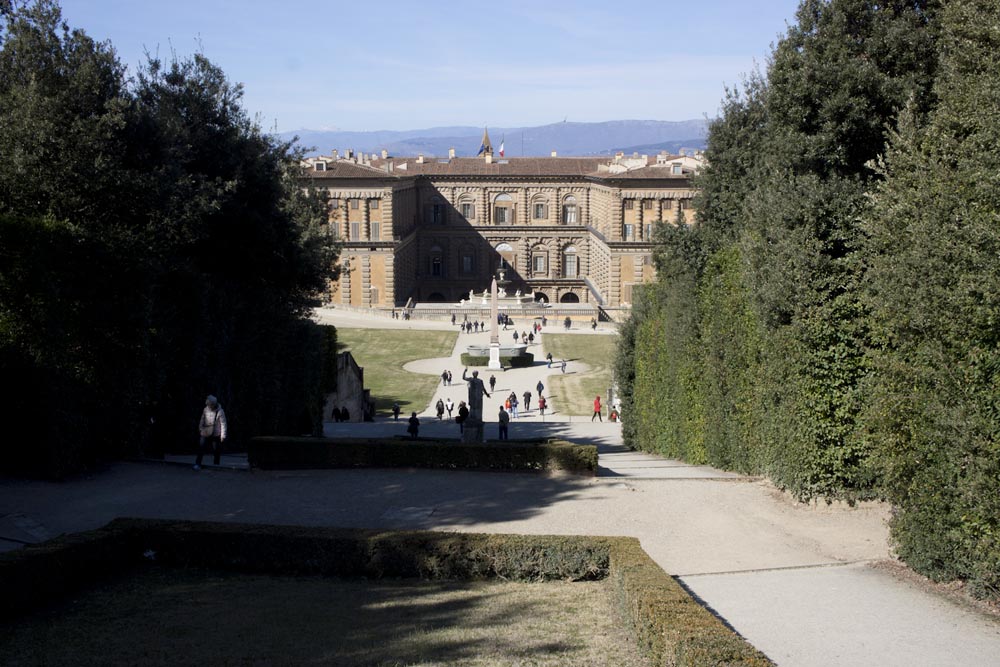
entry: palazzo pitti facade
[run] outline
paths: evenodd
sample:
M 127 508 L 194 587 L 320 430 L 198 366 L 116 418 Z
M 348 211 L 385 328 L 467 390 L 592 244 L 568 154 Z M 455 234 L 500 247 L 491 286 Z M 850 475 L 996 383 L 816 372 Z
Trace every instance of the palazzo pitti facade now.
M 345 153 L 306 159 L 306 181 L 330 193 L 330 224 L 343 241 L 340 281 L 331 286 L 329 298 L 334 305 L 388 309 L 412 303 L 458 303 L 473 291 L 482 294 L 501 265 L 508 269 L 509 288 L 550 303 L 587 303 L 612 310 L 630 305 L 633 286 L 655 278 L 651 258 L 654 229 L 693 216 L 691 177 L 701 165 L 700 156 L 564 157 L 496 158 L 486 136 L 484 154 L 474 158 L 406 158 Z

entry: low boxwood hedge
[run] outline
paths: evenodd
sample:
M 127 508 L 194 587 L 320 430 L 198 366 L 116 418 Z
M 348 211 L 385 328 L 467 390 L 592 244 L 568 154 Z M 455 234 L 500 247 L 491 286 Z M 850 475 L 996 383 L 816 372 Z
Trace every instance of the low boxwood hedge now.
M 513 368 L 523 368 L 530 367 L 534 362 L 534 356 L 531 352 L 516 356 L 500 356 L 499 360 L 502 366 Z M 489 356 L 476 356 L 465 353 L 461 353 L 461 361 L 463 366 L 478 367 L 488 366 L 489 361 Z
M 641 647 L 656 665 L 701 666 L 707 665 L 760 666 L 773 664 L 701 605 L 649 558 L 635 538 L 615 537 L 501 535 L 418 531 L 402 532 L 139 519 L 117 519 L 101 529 L 64 537 L 17 551 L 0 554 L 0 619 L 15 619 L 112 573 L 123 573 L 152 559 L 162 566 L 205 568 L 282 575 L 313 575 L 466 580 L 499 579 L 524 581 L 611 579 L 624 620 L 632 625 Z
M 272 469 L 395 467 L 501 471 L 562 471 L 590 475 L 596 474 L 598 462 L 597 448 L 593 445 L 579 445 L 556 439 L 492 441 L 485 444 L 467 444 L 456 440 L 392 438 L 353 439 L 349 438 L 326 439 L 322 438 L 268 436 L 251 439 L 248 448 L 248 461 L 253 468 Z

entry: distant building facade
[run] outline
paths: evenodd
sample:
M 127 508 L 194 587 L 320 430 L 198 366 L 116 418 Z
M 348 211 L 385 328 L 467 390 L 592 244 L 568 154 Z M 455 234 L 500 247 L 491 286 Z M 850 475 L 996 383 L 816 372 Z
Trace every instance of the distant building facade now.
M 654 156 L 496 158 L 485 134 L 480 158 L 435 158 L 337 154 L 306 159 L 307 182 L 330 193 L 329 222 L 344 243 L 340 281 L 331 286 L 329 300 L 335 304 L 387 309 L 413 302 L 457 303 L 472 291 L 483 293 L 499 266 L 507 267 L 510 288 L 550 303 L 587 303 L 613 309 L 631 304 L 633 286 L 655 278 L 651 258 L 655 228 L 693 216 L 691 176 L 700 168 L 700 155 Z

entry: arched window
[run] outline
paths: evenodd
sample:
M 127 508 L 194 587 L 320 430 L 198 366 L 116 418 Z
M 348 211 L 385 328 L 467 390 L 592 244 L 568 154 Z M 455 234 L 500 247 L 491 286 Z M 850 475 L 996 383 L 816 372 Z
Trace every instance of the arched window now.
M 476 254 L 474 248 L 470 246 L 463 246 L 460 251 L 461 263 L 461 272 L 464 274 L 471 274 L 475 272 L 475 258 Z
M 563 267 L 563 277 L 568 278 L 576 278 L 578 275 L 578 260 L 577 249 L 573 246 L 567 246 L 563 251 L 563 259 L 562 263 Z
M 440 197 L 434 196 L 431 201 L 432 213 L 432 223 L 436 225 L 440 225 L 445 223 L 445 219 L 446 211 L 444 202 Z
M 514 249 L 509 243 L 500 243 L 495 248 L 500 257 L 500 267 L 516 271 L 516 254 Z
M 575 197 L 572 195 L 568 195 L 563 199 L 562 214 L 562 223 L 566 225 L 573 225 L 578 224 L 577 202 Z
M 430 250 L 428 254 L 429 260 L 429 272 L 432 277 L 441 277 L 445 275 L 443 257 L 443 252 L 440 246 L 434 245 Z
M 513 224 L 514 218 L 514 202 L 512 197 L 506 193 L 502 193 L 497 195 L 494 201 L 494 221 L 496 225 L 509 225 Z
M 547 276 L 548 272 L 548 249 L 543 245 L 535 245 L 531 251 L 531 274 L 534 276 Z
M 463 195 L 459 198 L 458 205 L 458 209 L 462 216 L 467 221 L 473 221 L 476 217 L 476 209 L 474 200 L 471 195 Z
M 531 215 L 532 221 L 543 222 L 548 220 L 548 202 L 545 196 L 541 195 L 537 195 L 532 199 L 531 206 Z

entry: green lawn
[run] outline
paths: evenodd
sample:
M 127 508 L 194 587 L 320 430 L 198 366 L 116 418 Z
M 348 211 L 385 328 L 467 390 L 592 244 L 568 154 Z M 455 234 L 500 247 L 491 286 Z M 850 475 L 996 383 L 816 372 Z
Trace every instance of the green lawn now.
M 550 376 L 548 394 L 557 400 L 560 412 L 572 415 L 592 415 L 594 397 L 600 395 L 604 403 L 612 380 L 612 365 L 618 341 L 618 335 L 551 334 L 546 332 L 543 337 L 543 346 L 547 352 L 551 352 L 555 360 L 565 359 L 571 362 L 576 361 L 587 365 L 589 370 L 579 373 L 558 374 Z
M 382 415 L 390 415 L 393 402 L 398 401 L 404 415 L 412 411 L 422 411 L 427 407 L 440 380 L 440 376 L 416 374 L 405 371 L 402 366 L 411 361 L 428 358 L 447 357 L 453 352 L 458 332 L 444 331 L 359 329 L 338 328 L 337 333 L 339 350 L 350 350 L 359 366 L 363 367 L 365 384 L 375 399 L 377 412 Z

